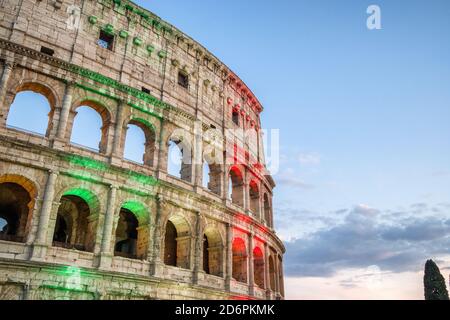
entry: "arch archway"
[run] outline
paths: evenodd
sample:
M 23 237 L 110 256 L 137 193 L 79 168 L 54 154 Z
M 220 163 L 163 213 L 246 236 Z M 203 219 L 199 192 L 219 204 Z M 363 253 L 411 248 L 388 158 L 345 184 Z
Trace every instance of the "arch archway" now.
M 271 255 L 269 258 L 269 280 L 270 288 L 272 291 L 276 291 L 276 286 L 275 282 L 276 276 L 275 264 L 273 256 Z
M 264 289 L 265 285 L 264 279 L 265 269 L 264 256 L 262 251 L 260 247 L 255 247 L 253 251 L 254 276 L 254 281 L 257 286 Z
M 90 100 L 85 100 L 74 105 L 70 116 L 67 137 L 71 142 L 73 144 L 88 148 L 101 153 L 107 153 L 109 129 L 111 122 L 111 115 L 107 108 L 98 102 Z
M 231 198 L 232 202 L 233 203 L 241 207 L 244 207 L 244 184 L 243 175 L 239 168 L 235 166 L 230 169 L 229 177 L 230 191 L 229 197 Z
M 163 262 L 167 265 L 185 269 L 190 269 L 190 256 L 191 234 L 189 225 L 186 219 L 181 216 L 171 216 L 166 223 L 164 237 L 164 253 Z
M 24 177 L 16 175 L 5 175 L 0 177 L 0 217 L 2 220 L 2 225 L 0 231 L 0 239 L 2 240 L 14 242 L 25 242 L 31 228 L 31 220 L 37 194 L 37 190 L 34 183 Z
M 205 155 L 203 163 L 203 179 L 202 183 L 203 187 L 207 189 L 213 193 L 217 195 L 221 195 L 221 189 L 222 171 L 221 164 L 215 162 L 215 157 L 211 156 Z
M 20 130 L 49 137 L 52 128 L 52 123 L 56 102 L 56 95 L 50 88 L 43 84 L 34 82 L 26 82 L 17 87 L 11 103 L 7 111 L 6 126 Z
M 266 192 L 263 197 L 263 202 L 264 218 L 267 226 L 271 227 L 272 226 L 271 219 L 271 208 L 269 198 Z
M 242 238 L 234 238 L 232 245 L 233 260 L 232 269 L 232 276 L 236 281 L 244 283 L 248 283 L 247 271 L 248 261 L 247 248 L 245 242 Z
M 93 252 L 95 244 L 99 212 L 99 202 L 97 197 L 91 192 L 82 188 L 73 188 L 64 192 L 61 197 L 60 204 L 58 209 L 53 237 L 53 246 L 62 247 L 70 249 L 75 249 L 81 251 Z
M 128 123 L 127 135 L 122 135 L 122 144 L 124 152 L 124 158 L 150 166 L 154 166 L 155 161 L 156 139 L 156 134 L 153 126 L 144 120 L 138 119 L 131 119 Z
M 260 201 L 260 197 L 259 188 L 257 182 L 254 180 L 252 180 L 249 185 L 249 189 L 250 207 L 250 211 L 254 213 L 255 214 L 259 215 Z
M 132 259 L 145 259 L 147 255 L 149 238 L 149 218 L 148 213 L 144 205 L 138 202 L 130 201 L 123 204 L 120 209 L 119 218 L 116 229 L 114 255 Z
M 188 182 L 192 183 L 192 148 L 189 135 L 188 137 L 182 132 L 176 132 L 177 130 L 174 131 L 170 137 L 167 142 L 168 149 L 167 154 L 167 172 L 172 176 Z
M 223 276 L 223 243 L 222 238 L 219 231 L 212 227 L 210 227 L 205 230 L 204 234 L 203 243 L 203 269 L 205 273 L 217 276 Z

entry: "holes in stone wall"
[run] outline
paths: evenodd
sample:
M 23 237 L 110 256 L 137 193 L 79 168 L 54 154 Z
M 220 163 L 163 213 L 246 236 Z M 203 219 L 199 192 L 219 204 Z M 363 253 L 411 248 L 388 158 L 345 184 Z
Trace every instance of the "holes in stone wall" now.
M 105 32 L 106 31 L 101 30 L 99 36 L 99 40 L 98 38 L 97 44 L 101 47 L 112 51 L 113 49 L 114 40 L 114 36 Z
M 183 71 L 179 71 L 178 74 L 178 84 L 182 87 L 186 89 L 190 88 L 189 87 L 189 77 L 187 73 Z

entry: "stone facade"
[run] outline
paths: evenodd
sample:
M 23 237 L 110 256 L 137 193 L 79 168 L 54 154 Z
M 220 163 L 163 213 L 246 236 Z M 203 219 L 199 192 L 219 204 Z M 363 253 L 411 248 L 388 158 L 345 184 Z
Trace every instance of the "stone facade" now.
M 276 185 L 265 169 L 260 120 L 261 105 L 244 83 L 220 61 L 194 40 L 150 12 L 124 0 L 1 0 L 0 6 L 0 219 L 8 223 L 0 233 L 0 299 L 284 299 L 282 259 L 285 249 L 273 230 L 272 190 Z M 22 91 L 31 91 L 46 96 L 50 109 L 47 131 L 42 135 L 7 126 L 8 113 L 15 99 Z M 101 140 L 98 152 L 69 142 L 79 106 L 88 106 L 98 112 L 102 119 Z M 146 146 L 142 165 L 123 159 L 128 124 L 135 124 L 145 132 Z M 184 152 L 180 178 L 169 175 L 167 170 L 169 145 L 172 141 Z M 209 181 L 207 188 L 202 186 L 202 168 L 205 162 L 210 166 Z

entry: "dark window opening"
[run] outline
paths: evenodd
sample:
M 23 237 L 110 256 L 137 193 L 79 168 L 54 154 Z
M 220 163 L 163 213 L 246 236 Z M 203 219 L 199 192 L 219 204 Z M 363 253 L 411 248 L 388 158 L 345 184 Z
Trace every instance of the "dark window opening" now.
M 210 128 L 215 129 L 216 129 L 216 126 L 212 124 L 211 123 Z
M 66 244 L 67 243 L 69 239 L 68 240 L 67 224 L 65 220 L 62 216 L 58 215 L 57 218 L 56 222 L 54 235 L 53 240 L 55 242 Z
M 148 88 L 142 87 L 142 92 L 147 93 L 145 94 L 150 94 L 150 90 Z
M 54 54 L 54 50 L 44 46 L 41 46 L 41 48 L 40 52 L 46 54 L 50 56 L 53 56 Z
M 126 209 L 122 208 L 120 214 L 118 226 L 116 232 L 116 238 L 117 242 L 115 248 L 115 255 L 124 257 L 132 259 L 137 259 L 137 247 L 138 233 L 139 223 L 134 214 L 130 211 Z
M 232 116 L 232 120 L 238 127 L 239 125 L 239 112 L 235 111 L 234 110 Z
M 113 49 L 114 37 L 114 36 L 109 34 L 102 30 L 101 32 L 100 30 L 100 35 L 98 40 L 97 42 L 99 46 L 106 49 L 111 50 Z
M 164 259 L 164 263 L 169 266 L 177 266 L 177 232 L 176 228 L 172 222 L 168 221 L 166 226 L 165 237 Z
M 204 270 L 206 274 L 210 274 L 209 259 L 210 261 L 209 254 L 209 246 L 208 239 L 205 234 L 204 236 L 203 245 L 203 270 Z
M 184 88 L 186 88 L 187 89 L 189 85 L 189 78 L 187 74 L 183 72 L 180 71 L 178 74 L 178 84 Z

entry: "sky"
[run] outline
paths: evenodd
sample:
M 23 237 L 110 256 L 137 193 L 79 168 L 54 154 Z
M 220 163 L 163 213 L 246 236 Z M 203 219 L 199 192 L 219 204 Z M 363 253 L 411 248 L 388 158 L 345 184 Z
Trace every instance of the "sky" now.
M 274 176 L 277 185 L 274 195 L 274 214 L 277 233 L 284 241 L 287 249 L 284 262 L 287 299 L 423 299 L 423 268 L 427 259 L 434 258 L 447 280 L 450 273 L 450 84 L 450 2 L 445 0 L 403 0 L 391 1 L 371 0 L 283 0 L 273 1 L 153 0 L 136 2 L 182 30 L 203 45 L 241 77 L 256 95 L 264 107 L 262 122 L 264 129 L 280 129 L 280 167 Z M 378 5 L 381 11 L 381 30 L 368 30 L 366 22 L 368 5 Z M 128 158 L 138 161 L 138 150 L 129 150 Z M 82 142 L 86 139 L 81 128 L 73 135 Z M 144 141 L 137 134 L 137 141 Z

